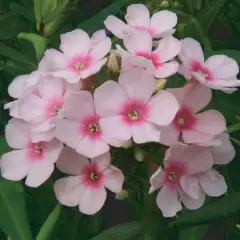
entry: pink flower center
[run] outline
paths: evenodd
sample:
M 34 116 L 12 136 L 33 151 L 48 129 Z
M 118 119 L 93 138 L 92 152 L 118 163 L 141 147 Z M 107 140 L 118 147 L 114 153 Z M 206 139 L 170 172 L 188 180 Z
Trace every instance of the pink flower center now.
M 44 153 L 46 149 L 46 142 L 41 142 L 35 143 L 29 142 L 28 147 L 28 157 L 29 157 L 31 161 L 41 160 L 44 156 Z
M 100 117 L 95 115 L 93 116 L 88 116 L 82 119 L 81 122 L 80 129 L 81 133 L 85 136 L 89 136 L 92 140 L 95 140 L 101 138 L 102 134 L 101 128 L 99 124 L 99 121 Z
M 180 131 L 185 130 L 192 129 L 196 121 L 196 119 L 192 111 L 189 107 L 185 106 L 183 106 L 178 112 L 175 117 L 173 123 L 176 128 Z
M 170 187 L 175 188 L 179 186 L 180 182 L 180 177 L 184 175 L 185 169 L 184 165 L 180 162 L 177 162 L 171 161 L 168 166 L 164 170 L 164 180 L 165 184 L 166 184 Z
M 45 108 L 45 113 L 46 119 L 52 118 L 57 116 L 59 111 L 62 109 L 64 102 L 63 97 L 59 98 L 59 97 L 57 98 L 53 98 L 50 100 L 48 102 L 47 106 Z
M 206 81 L 213 81 L 213 77 L 214 79 L 212 72 L 207 68 L 203 66 L 200 62 L 196 61 L 192 61 L 191 64 L 191 71 L 195 72 L 199 74 L 203 77 L 204 77 Z
M 159 63 L 160 61 L 159 56 L 153 52 L 150 53 L 146 52 L 136 52 L 136 54 L 135 52 L 136 56 L 141 56 L 146 58 L 152 61 L 152 62 L 155 67 L 155 68 L 159 68 L 163 65 Z
M 144 102 L 137 100 L 133 100 L 133 101 L 125 103 L 120 111 L 120 115 L 124 116 L 123 117 L 123 121 L 127 124 L 129 125 L 136 124 L 140 124 L 145 122 L 149 112 L 148 105 L 147 106 Z
M 79 72 L 88 69 L 91 64 L 93 60 L 93 59 L 90 55 L 86 56 L 83 54 L 79 54 L 81 55 L 76 55 L 76 56 L 72 58 L 68 64 L 68 69 L 71 71 L 75 72 Z
M 86 186 L 94 188 L 98 188 L 101 184 L 103 179 L 103 173 L 101 172 L 100 171 L 96 163 L 94 163 L 89 165 L 84 168 L 82 173 L 83 175 L 83 182 Z

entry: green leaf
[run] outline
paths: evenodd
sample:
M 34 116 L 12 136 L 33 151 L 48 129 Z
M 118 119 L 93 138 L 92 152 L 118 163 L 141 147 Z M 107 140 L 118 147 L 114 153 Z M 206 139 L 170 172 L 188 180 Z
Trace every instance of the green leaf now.
M 136 221 L 135 222 L 131 222 L 118 225 L 108 229 L 104 231 L 100 234 L 90 239 L 91 240 L 133 240 L 139 236 L 141 235 L 140 229 L 141 227 L 140 222 Z
M 210 222 L 221 217 L 225 217 L 230 216 L 235 213 L 239 211 L 240 211 L 240 203 L 239 205 L 240 197 L 240 192 L 235 192 L 230 195 L 217 200 L 216 202 L 206 205 L 201 208 L 197 210 L 191 211 L 193 210 L 187 210 L 183 211 L 176 221 L 176 224 L 180 226 L 181 225 L 192 225 Z
M 199 225 L 191 227 L 180 229 L 180 236 L 179 240 L 201 240 L 205 239 L 205 236 L 208 231 L 209 227 L 208 223 L 203 225 Z
M 208 0 L 203 7 L 201 9 L 196 15 L 196 17 L 199 21 L 206 32 L 207 33 L 208 33 L 213 22 L 219 13 L 226 3 L 228 3 L 228 0 L 211 0 L 212 4 L 208 3 L 210 2 Z
M 24 66 L 30 70 L 28 71 L 34 70 L 36 67 L 36 65 L 25 57 L 25 55 L 18 51 L 12 48 L 1 43 L 0 44 L 0 55 L 7 57 L 16 61 L 24 65 L 26 65 Z
M 31 240 L 32 238 L 27 216 L 26 211 L 25 200 L 24 189 L 21 183 L 17 182 L 12 182 L 1 178 L 0 181 L 0 219 L 0 227 L 5 233 L 7 235 L 13 240 Z
M 94 16 L 88 20 L 85 21 L 77 26 L 77 27 L 86 31 L 90 34 L 91 34 L 98 30 L 99 29 L 104 28 L 104 20 L 110 15 L 114 15 L 119 12 L 121 8 L 135 1 L 133 0 L 117 0 L 109 6 L 105 8 Z
M 36 238 L 36 240 L 45 240 L 50 239 L 51 236 L 58 220 L 60 216 L 62 207 L 60 204 L 57 204 L 56 206 L 50 214 L 44 224 L 41 228 L 39 233 Z
M 33 9 L 29 8 L 31 7 L 25 6 L 16 2 L 12 2 L 10 6 L 11 10 L 16 14 L 19 14 L 28 20 L 32 22 L 36 21 L 35 20 L 34 13 L 33 14 Z
M 47 48 L 47 39 L 44 37 L 36 34 L 30 33 L 19 33 L 17 37 L 20 39 L 26 40 L 31 42 L 33 44 L 36 54 L 37 61 L 38 60 L 40 60 Z

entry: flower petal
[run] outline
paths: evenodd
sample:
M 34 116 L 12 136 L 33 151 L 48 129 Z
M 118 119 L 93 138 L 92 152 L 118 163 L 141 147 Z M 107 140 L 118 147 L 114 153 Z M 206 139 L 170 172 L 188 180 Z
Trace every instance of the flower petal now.
M 26 148 L 29 141 L 28 136 L 29 133 L 28 126 L 23 120 L 12 118 L 6 126 L 5 130 L 5 134 L 6 140 L 8 144 L 11 148 L 20 149 Z
M 205 201 L 205 195 L 202 189 L 200 187 L 199 190 L 199 197 L 196 199 L 190 197 L 185 193 L 184 192 L 184 191 L 179 188 L 178 191 L 180 198 L 181 202 L 182 201 L 186 208 L 187 208 L 191 210 L 195 210 L 203 206 L 203 205 Z
M 149 190 L 149 194 L 150 194 L 156 190 L 162 187 L 164 183 L 164 181 L 165 179 L 163 170 L 160 166 L 156 172 L 154 172 L 149 181 L 151 185 L 150 189 Z
M 148 32 L 139 30 L 140 31 L 134 31 L 130 33 L 123 38 L 124 45 L 128 51 L 129 52 L 135 55 L 142 54 L 144 54 L 144 56 L 150 56 L 150 55 L 152 48 L 152 38 L 150 34 Z
M 163 11 L 159 11 L 152 15 L 149 28 L 152 33 L 153 31 L 153 37 L 158 37 L 156 36 L 161 35 L 165 32 L 167 32 L 176 26 L 177 22 L 177 15 L 174 13 L 170 11 L 166 10 L 161 10 Z
M 225 181 L 223 176 L 218 172 L 214 170 L 210 170 L 212 171 L 205 172 L 204 174 L 199 175 L 199 177 L 198 178 L 203 190 L 208 196 L 217 197 L 218 197 L 224 194 L 227 190 L 227 185 Z
M 67 206 L 72 207 L 79 205 L 82 196 L 84 193 L 85 189 L 86 188 L 81 185 L 80 178 L 79 176 L 69 176 L 71 177 L 62 178 L 56 181 L 54 185 L 54 189 L 56 196 L 57 200 L 63 205 Z
M 29 164 L 27 156 L 27 152 L 24 148 L 24 150 L 18 150 L 9 152 L 2 155 L 0 163 L 2 177 L 6 178 L 6 179 L 14 181 L 18 181 L 26 177 L 29 169 Z
M 169 37 L 164 37 L 163 39 L 159 41 L 159 44 L 156 50 L 151 54 L 156 55 L 157 55 L 159 59 L 158 61 L 159 63 L 163 63 L 172 59 L 178 55 L 181 49 L 181 42 L 175 38 L 171 36 L 167 36 Z
M 76 151 L 81 154 L 89 158 L 93 158 L 107 152 L 110 149 L 109 146 L 104 140 L 100 139 L 93 140 L 90 136 L 86 136 L 82 141 L 77 144 Z
M 44 160 L 48 161 L 52 163 L 55 163 L 57 160 L 60 154 L 63 149 L 63 143 L 60 141 L 56 139 L 54 139 L 48 142 L 47 143 L 46 148 L 44 154 Z
M 118 83 L 115 82 L 110 80 L 106 82 L 96 89 L 94 93 L 94 101 L 96 110 L 98 114 L 102 117 L 114 116 L 118 114 L 120 108 L 127 100 L 128 102 L 128 97 L 126 93 L 123 90 Z M 111 101 L 108 100 L 111 99 Z
M 118 18 L 114 16 L 111 15 L 107 17 L 107 18 L 104 22 L 105 25 L 107 29 L 111 32 L 117 37 L 121 39 L 123 38 L 128 31 L 131 31 L 129 27 L 122 21 Z
M 90 48 L 90 39 L 87 33 L 84 31 L 80 29 L 76 29 L 76 30 L 63 34 L 60 36 L 61 40 L 61 43 L 60 48 L 64 53 L 65 54 L 70 57 L 81 54 L 86 56 Z
M 179 57 L 182 62 L 190 67 L 190 65 L 193 59 L 194 60 L 199 62 L 202 64 L 204 64 L 204 56 L 200 43 L 195 40 L 191 38 L 186 38 L 182 40 L 181 39 L 182 45 L 181 52 L 179 53 Z
M 91 159 L 91 163 L 96 163 L 98 166 L 98 168 L 100 172 L 105 170 L 110 164 L 111 160 L 111 157 L 110 152 L 107 152 Z
M 121 116 L 112 116 L 114 117 L 102 118 L 99 121 L 102 131 L 104 138 L 105 136 L 108 138 L 115 138 L 121 140 L 125 140 L 123 141 L 129 140 L 132 136 L 131 128 L 126 124 L 123 121 L 123 117 Z
M 26 179 L 25 184 L 30 187 L 37 187 L 44 183 L 51 175 L 54 170 L 54 164 L 48 161 L 41 161 L 39 162 L 35 162 L 30 165 L 28 175 Z
M 145 5 L 141 4 L 133 4 L 127 7 L 127 13 L 125 17 L 126 20 L 129 26 L 133 28 L 140 29 L 147 29 L 149 25 L 150 20 L 150 16 L 148 8 Z
M 150 109 L 150 113 L 148 118 L 148 122 L 149 121 L 155 124 L 165 126 L 171 123 L 179 109 L 179 105 L 175 97 L 170 92 L 163 90 L 162 90 L 158 92 L 158 94 L 151 98 L 151 99 L 148 103 Z
M 96 62 L 100 60 L 105 57 L 110 50 L 111 48 L 112 43 L 110 38 L 106 38 L 104 39 L 95 45 L 93 48 L 89 53 L 89 54 L 92 58 L 93 56 L 94 62 Z
M 103 184 L 106 188 L 115 193 L 117 193 L 121 192 L 124 180 L 124 176 L 122 172 L 122 171 L 117 168 L 113 166 L 110 166 L 104 170 L 103 173 L 104 175 L 103 180 Z
M 239 68 L 237 63 L 235 60 L 224 55 L 215 55 L 210 57 L 206 60 L 205 65 L 207 67 L 212 71 L 215 78 L 219 79 L 232 78 L 236 78 L 236 77 L 239 72 Z
M 16 98 L 18 98 L 22 96 L 24 92 L 24 86 L 25 82 L 29 75 L 26 74 L 24 75 L 17 76 L 16 79 L 15 77 L 8 87 L 8 93 L 11 97 Z
M 106 199 L 107 193 L 104 187 L 102 186 L 98 188 L 86 188 L 84 192 L 81 196 L 79 207 L 80 212 L 81 212 L 88 215 L 92 215 L 96 213 L 102 208 L 104 204 Z
M 157 128 L 160 130 L 160 143 L 167 146 L 171 146 L 177 143 L 180 135 L 180 131 L 172 124 L 162 127 Z
M 160 209 L 161 210 L 164 217 L 174 217 L 177 213 L 178 212 L 182 210 L 182 206 L 180 201 L 178 199 L 178 194 L 176 190 L 175 189 L 171 189 L 164 185 L 159 192 L 157 196 L 157 204 Z
M 155 69 L 155 71 L 154 76 L 158 78 L 165 78 L 170 76 L 174 74 L 178 71 L 179 65 L 177 61 L 172 61 L 167 63 L 161 64 L 161 66 Z
M 65 147 L 61 153 L 58 160 L 57 159 L 56 165 L 57 167 L 61 172 L 77 176 L 81 174 L 82 169 L 87 165 L 89 164 L 89 163 L 88 159 L 84 156 L 78 153 L 74 150 L 68 147 Z
M 142 71 L 138 69 L 131 69 L 131 70 L 124 72 L 121 73 L 119 79 L 119 84 L 127 94 L 129 98 L 129 99 L 136 100 L 140 100 L 144 102 L 147 102 L 150 98 L 153 93 L 154 90 L 156 85 L 156 82 L 153 76 L 144 71 Z
M 149 142 L 159 142 L 160 137 L 160 133 L 153 124 L 149 122 L 145 122 L 144 124 L 138 125 L 137 124 L 132 126 L 133 141 L 139 144 Z
M 184 142 L 189 144 L 192 143 L 200 144 L 208 142 L 213 139 L 213 136 L 206 134 L 208 133 L 203 133 L 199 131 L 195 130 L 183 130 L 182 133 L 182 137 Z
M 215 138 L 221 141 L 221 142 L 220 146 L 214 146 L 211 148 L 212 154 L 214 161 L 215 164 L 221 164 L 219 165 L 226 164 L 227 164 L 234 159 L 235 155 L 235 150 L 229 138 L 229 134 L 228 134 L 224 132 L 222 133 Z
M 196 176 L 182 176 L 180 179 L 180 184 L 184 192 L 190 197 L 194 199 L 198 199 L 199 197 L 200 186 L 198 180 Z

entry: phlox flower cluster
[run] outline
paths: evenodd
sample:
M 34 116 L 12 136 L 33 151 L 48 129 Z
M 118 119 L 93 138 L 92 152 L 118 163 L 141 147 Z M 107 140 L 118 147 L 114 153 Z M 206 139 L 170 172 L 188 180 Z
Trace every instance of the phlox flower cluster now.
M 212 89 L 232 94 L 240 84 L 236 77 L 239 70 L 236 61 L 224 55 L 211 56 L 205 61 L 201 46 L 196 40 L 189 38 L 178 40 L 173 36 L 177 22 L 176 14 L 166 10 L 157 12 L 151 16 L 148 9 L 143 4 L 134 4 L 127 7 L 126 23 L 113 16 L 109 16 L 104 23 L 107 29 L 122 41 L 122 46 L 118 45 L 116 49 L 112 49 L 111 39 L 107 37 L 104 30 L 100 30 L 90 36 L 80 28 L 61 35 L 61 44 L 58 50 L 48 48 L 35 71 L 29 74 L 16 77 L 9 86 L 8 93 L 15 100 L 6 104 L 12 118 L 5 128 L 6 141 L 13 150 L 3 155 L 0 162 L 2 177 L 14 181 L 25 179 L 25 184 L 30 187 L 38 187 L 50 177 L 56 167 L 67 176 L 57 180 L 54 185 L 55 196 L 61 204 L 72 207 L 78 206 L 81 213 L 94 214 L 102 208 L 106 199 L 107 189 L 117 194 L 122 191 L 124 180 L 124 172 L 112 164 L 110 152 L 112 147 L 121 148 L 132 140 L 136 145 L 151 142 L 162 144 L 168 147 L 162 165 L 150 177 L 150 194 L 158 190 L 156 202 L 165 217 L 174 217 L 182 208 L 195 209 L 200 208 L 204 203 L 206 196 L 216 197 L 224 194 L 228 190 L 223 176 L 213 166 L 227 164 L 234 158 L 235 151 L 226 132 L 226 122 L 224 116 L 218 111 L 207 107 L 212 97 Z M 119 67 L 110 71 L 117 71 L 118 79 L 106 79 L 100 86 L 94 83 L 95 77 L 107 62 L 111 64 L 109 53 L 117 54 Z M 167 78 L 178 73 L 186 77 L 186 84 L 178 88 L 157 89 L 157 79 Z

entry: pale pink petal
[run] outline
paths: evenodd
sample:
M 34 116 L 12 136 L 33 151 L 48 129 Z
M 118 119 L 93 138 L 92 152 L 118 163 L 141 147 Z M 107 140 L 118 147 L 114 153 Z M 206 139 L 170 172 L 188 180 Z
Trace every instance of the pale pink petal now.
M 107 18 L 104 22 L 105 25 L 107 29 L 111 32 L 117 37 L 121 39 L 125 36 L 125 34 L 132 30 L 122 21 L 118 18 L 114 16 L 111 15 L 107 17 Z
M 11 148 L 20 149 L 26 148 L 28 144 L 29 140 L 29 138 L 28 133 L 29 135 L 28 125 L 23 120 L 12 118 L 6 126 L 5 130 L 5 134 L 6 140 L 8 144 Z
M 229 136 L 227 133 L 223 132 L 223 133 L 217 136 L 216 139 L 220 140 L 221 142 L 219 146 L 213 146 L 211 149 L 212 154 L 214 161 L 215 164 L 221 164 L 219 165 L 226 164 L 227 164 L 234 159 L 235 155 L 235 150 L 229 138 Z
M 38 91 L 42 98 L 49 99 L 56 97 L 62 97 L 64 93 L 66 85 L 65 80 L 62 78 L 58 78 L 48 75 L 50 76 L 42 76 L 38 84 Z
M 190 66 L 191 62 L 192 61 L 194 60 L 199 62 L 202 64 L 204 64 L 204 56 L 200 43 L 195 40 L 191 38 L 186 38 L 181 41 L 182 45 L 181 51 L 179 55 L 180 60 L 189 66 Z
M 178 194 L 176 190 L 175 189 L 171 189 L 164 185 L 159 192 L 156 199 L 158 207 L 160 208 L 164 217 L 174 217 L 177 213 L 178 212 L 182 210 L 182 206 L 180 201 L 178 199 Z
M 141 4 L 133 4 L 127 7 L 127 13 L 125 17 L 126 20 L 129 26 L 133 28 L 140 29 L 147 29 L 149 25 L 150 20 L 150 16 L 148 8 L 145 5 Z
M 60 36 L 61 40 L 61 43 L 60 48 L 66 55 L 72 57 L 81 54 L 86 56 L 90 48 L 90 39 L 87 33 L 80 29 L 77 29 L 70 32 L 63 34 Z
M 203 205 L 205 201 L 205 194 L 201 188 L 199 188 L 199 197 L 196 199 L 190 197 L 185 193 L 184 192 L 184 191 L 179 188 L 178 191 L 180 198 L 181 202 L 182 201 L 186 208 L 190 209 L 191 210 L 195 210 L 203 206 Z
M 186 163 L 184 155 L 185 152 L 189 147 L 190 146 L 181 142 L 178 142 L 166 150 L 164 158 L 164 166 L 167 167 L 169 162 L 174 161 L 176 161 L 176 158 L 179 159 L 177 160 L 179 163 L 179 161 L 183 164 L 186 165 Z M 180 158 L 179 156 L 184 156 Z
M 208 148 L 195 145 L 191 145 L 187 147 L 186 146 L 184 153 L 182 157 L 186 163 L 186 170 L 185 170 L 187 175 L 191 175 L 204 172 L 207 171 L 212 168 L 213 164 L 213 158 L 212 158 L 210 149 Z
M 236 78 L 236 77 L 239 72 L 239 68 L 237 63 L 235 60 L 224 55 L 215 55 L 210 57 L 206 60 L 205 65 L 207 67 L 212 71 L 215 78 L 219 79 L 232 78 Z
M 25 90 L 31 87 L 36 86 L 36 85 L 39 81 L 41 76 L 45 75 L 41 72 L 42 71 L 37 70 L 35 71 L 34 71 L 28 75 L 24 84 L 24 90 L 27 91 Z
M 182 75 L 187 79 L 185 80 L 190 80 L 192 77 L 192 72 L 190 68 L 189 67 L 189 66 L 183 64 L 179 66 L 178 73 Z
M 54 49 L 47 49 L 45 53 L 43 58 L 41 61 L 41 68 L 45 70 L 46 71 L 52 71 L 50 72 L 60 71 L 66 69 L 68 60 L 69 59 L 65 57 L 63 53 Z M 81 45 L 80 43 L 79 45 Z
M 107 152 L 91 159 L 91 163 L 96 163 L 98 166 L 98 168 L 100 172 L 105 170 L 109 165 L 110 167 L 111 157 L 110 152 Z
M 73 147 L 71 148 L 76 148 L 77 144 L 82 140 L 84 136 L 81 134 L 80 133 L 80 124 L 77 122 L 71 121 L 64 119 L 59 119 L 55 121 L 56 127 L 56 131 L 55 133 L 56 137 L 68 146 Z
M 110 149 L 108 144 L 103 140 L 100 138 L 101 139 L 92 140 L 90 136 L 86 136 L 82 141 L 77 143 L 76 151 L 81 154 L 89 158 L 92 158 L 100 155 L 106 152 Z
M 84 156 L 78 153 L 74 150 L 68 147 L 64 147 L 64 148 L 59 157 L 56 163 L 57 168 L 62 172 L 65 173 L 72 175 L 76 175 L 76 176 L 80 175 L 82 170 L 85 166 L 89 164 L 89 163 L 88 159 Z
M 4 105 L 4 109 L 9 109 L 9 114 L 11 117 L 21 119 L 20 115 L 19 114 L 19 101 L 17 100 L 15 101 L 13 101 L 8 103 Z
M 64 104 L 64 117 L 71 120 L 74 120 L 79 121 L 77 120 L 84 118 L 82 117 L 94 116 L 95 114 L 93 98 L 91 93 L 87 91 L 82 91 L 74 93 L 67 98 Z
M 225 181 L 223 176 L 218 172 L 214 170 L 210 170 L 212 171 L 205 172 L 204 174 L 199 175 L 198 179 L 204 192 L 209 196 L 216 197 L 218 197 L 224 194 L 227 190 L 227 185 Z
M 103 41 L 106 37 L 107 39 L 106 33 L 104 29 L 100 29 L 102 30 L 99 30 L 94 33 L 93 34 L 91 38 L 91 48 L 92 48 L 101 41 Z
M 113 166 L 108 166 L 103 172 L 104 176 L 103 177 L 103 184 L 106 188 L 115 193 L 117 193 L 121 192 L 124 180 L 124 176 L 122 172 L 117 168 Z
M 160 143 L 167 146 L 171 146 L 177 143 L 180 135 L 180 131 L 172 124 L 169 125 L 164 127 L 159 127 L 160 133 Z
M 105 117 L 117 115 L 120 107 L 127 101 L 128 101 L 128 97 L 126 93 L 123 90 L 118 83 L 115 82 L 110 80 L 106 82 L 96 89 L 94 93 L 94 99 L 95 107 L 97 112 L 100 116 Z
M 149 142 L 159 142 L 160 137 L 160 133 L 153 124 L 149 122 L 146 122 L 140 125 L 133 125 L 132 128 L 133 140 L 134 142 L 139 144 Z
M 132 134 L 131 129 L 128 125 L 123 122 L 123 117 L 121 116 L 112 116 L 114 117 L 109 117 L 100 119 L 99 122 L 102 130 L 103 136 L 105 136 L 108 138 L 115 138 L 121 140 L 128 140 L 131 138 Z
M 123 38 L 124 45 L 128 51 L 129 52 L 136 55 L 140 54 L 144 54 L 144 56 L 150 56 L 150 55 L 152 48 L 152 38 L 150 34 L 148 32 L 144 31 L 134 31 L 130 33 Z
M 215 110 L 209 110 L 204 112 L 203 112 L 196 115 L 196 118 L 197 120 L 193 128 L 198 131 L 213 136 L 217 135 L 223 132 L 226 128 L 226 122 L 224 116 L 219 112 Z
M 79 207 L 80 212 L 81 212 L 88 215 L 92 215 L 96 213 L 102 208 L 104 204 L 106 199 L 107 193 L 104 187 L 102 186 L 98 187 L 100 188 L 86 188 L 84 192 L 81 196 Z
M 125 143 L 126 145 L 126 141 L 122 140 L 121 140 L 114 138 L 103 136 L 104 140 L 110 145 L 116 147 L 122 147 Z
M 0 162 L 1 173 L 2 177 L 3 177 L 9 180 L 16 181 L 23 179 L 27 175 L 29 168 L 29 164 L 27 156 L 27 152 L 24 148 L 24 150 L 18 150 L 9 152 L 3 155 L 2 156 Z
M 154 38 L 155 37 L 159 35 L 162 35 L 163 33 L 168 31 L 175 27 L 177 23 L 177 15 L 174 13 L 170 11 L 166 10 L 161 10 L 163 11 L 156 12 L 156 13 L 152 15 L 149 28 L 153 33 Z
M 35 162 L 30 165 L 28 175 L 26 179 L 25 184 L 30 187 L 38 187 L 46 181 L 51 175 L 54 170 L 54 164 L 48 161 L 41 161 L 39 162 Z
M 122 62 L 122 66 L 123 71 L 128 71 L 129 69 L 136 68 L 145 70 L 147 73 L 151 74 L 155 71 L 155 67 L 152 61 L 146 58 L 141 56 L 136 56 L 128 55 L 124 57 L 123 56 Z
M 161 66 L 155 69 L 155 71 L 154 76 L 158 78 L 165 78 L 170 76 L 174 74 L 178 71 L 179 65 L 177 61 L 172 61 L 170 62 L 161 64 Z
M 100 71 L 100 70 L 105 63 L 107 62 L 107 58 L 105 58 L 103 59 L 98 61 L 94 63 L 88 68 L 85 69 L 87 70 L 83 70 L 80 74 L 80 78 L 83 79 L 84 79 L 95 74 Z
M 195 130 L 183 130 L 182 133 L 182 137 L 184 142 L 189 144 L 190 143 L 195 143 L 199 144 L 208 142 L 213 139 L 213 136 L 211 135 L 206 134 L 208 133 L 203 133 L 199 131 Z
M 112 43 L 110 38 L 106 38 L 104 39 L 95 45 L 93 49 L 89 52 L 89 56 L 93 57 L 94 62 L 96 62 L 100 60 L 106 56 L 110 50 L 111 48 Z
M 150 98 L 153 93 L 156 86 L 156 81 L 154 77 L 146 72 L 138 69 L 131 69 L 131 70 L 124 72 L 121 73 L 118 81 L 120 85 L 127 94 L 130 100 L 131 99 L 136 100 L 140 100 L 143 102 L 147 102 Z
M 195 176 L 182 176 L 180 179 L 180 184 L 184 192 L 190 197 L 194 199 L 198 199 L 199 197 L 200 186 L 198 180 L 199 179 Z
M 39 120 L 43 120 L 44 114 L 44 108 L 46 104 L 46 102 L 38 96 L 34 94 L 31 94 L 31 95 L 24 97 L 19 100 L 19 112 L 22 119 L 28 122 L 33 121 Z
M 58 72 L 58 70 L 51 72 L 51 75 L 55 77 L 62 78 L 64 78 L 68 83 L 73 84 L 78 83 L 81 78 L 81 74 L 80 72 L 68 71 L 67 69 L 65 70 L 59 70 Z
M 81 185 L 80 177 L 78 176 L 69 176 L 71 177 L 62 178 L 56 181 L 54 185 L 54 189 L 56 196 L 57 200 L 63 205 L 67 206 L 72 207 L 79 205 L 82 195 L 84 194 L 85 188 L 83 185 Z
M 18 98 L 22 96 L 24 92 L 24 84 L 29 75 L 21 75 L 19 76 L 14 79 L 13 80 L 8 87 L 8 93 L 11 97 L 16 98 Z
M 183 104 L 191 108 L 194 113 L 195 113 L 206 107 L 211 100 L 212 96 L 212 90 L 203 85 L 197 84 L 192 84 L 192 87 L 187 91 L 185 96 L 184 99 Z
M 159 93 L 153 97 L 152 98 L 148 103 L 150 111 L 149 115 L 148 120 L 149 121 L 158 125 L 162 125 L 165 126 L 171 123 L 179 109 L 179 105 L 175 97 L 170 92 L 163 90 L 158 92 Z
M 51 129 L 49 131 L 37 133 L 33 131 L 30 131 L 29 136 L 31 140 L 31 142 L 36 143 L 41 141 L 45 141 L 47 142 L 52 140 L 55 136 L 55 128 Z
M 156 62 L 163 63 L 172 59 L 178 55 L 181 49 L 181 42 L 175 38 L 171 36 L 168 36 L 159 41 L 159 44 L 157 48 L 152 54 L 158 56 L 158 59 L 160 59 Z
M 56 139 L 54 139 L 46 143 L 46 148 L 44 154 L 44 160 L 49 161 L 51 163 L 55 163 L 57 160 L 60 154 L 63 149 L 63 143 L 60 141 Z
M 160 166 L 157 171 L 152 175 L 149 181 L 151 185 L 150 189 L 149 190 L 149 194 L 150 194 L 156 190 L 162 187 L 164 183 L 164 181 L 165 179 L 163 170 Z

